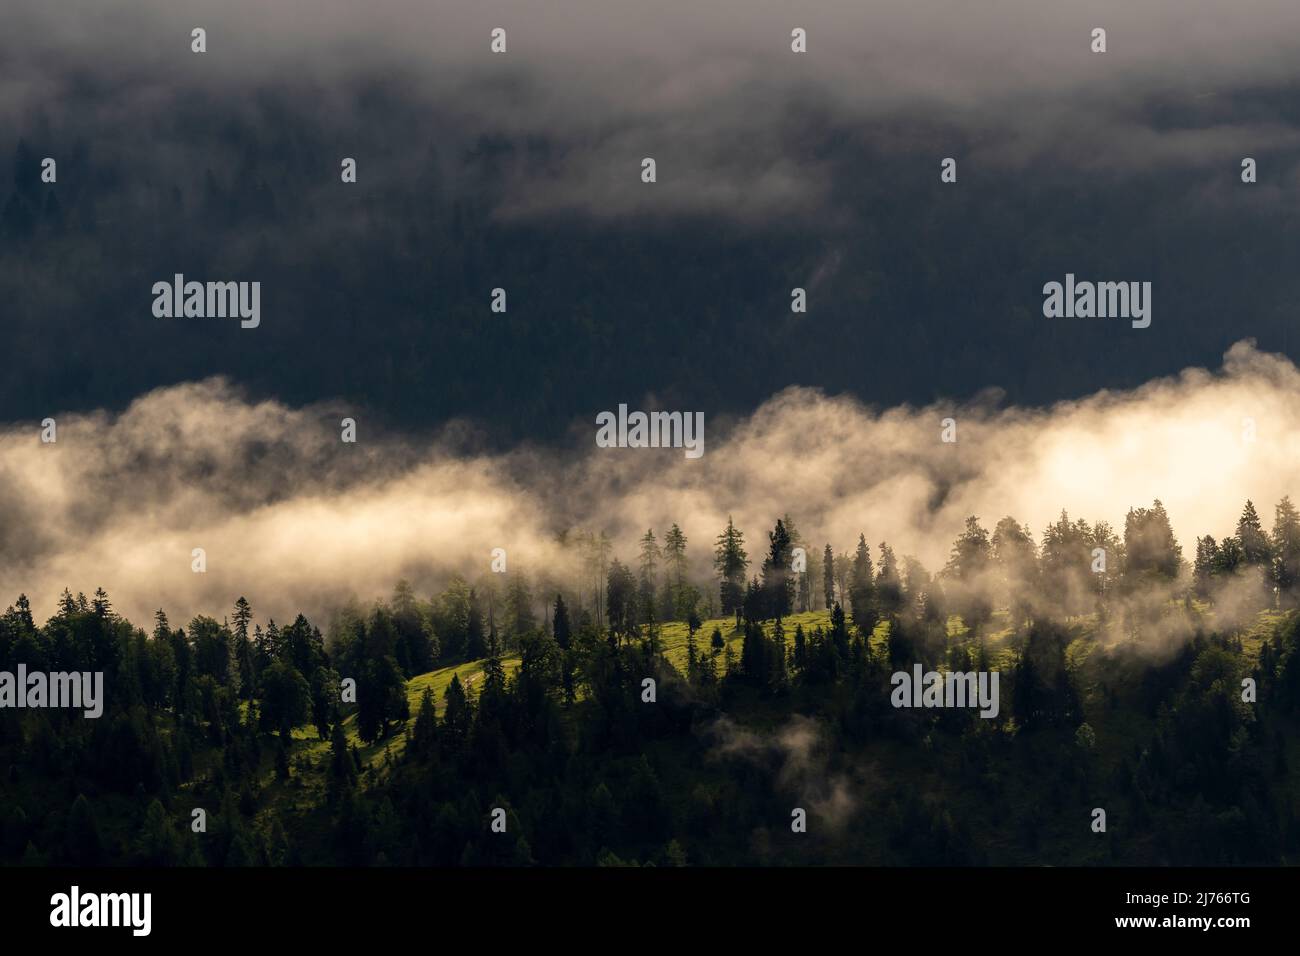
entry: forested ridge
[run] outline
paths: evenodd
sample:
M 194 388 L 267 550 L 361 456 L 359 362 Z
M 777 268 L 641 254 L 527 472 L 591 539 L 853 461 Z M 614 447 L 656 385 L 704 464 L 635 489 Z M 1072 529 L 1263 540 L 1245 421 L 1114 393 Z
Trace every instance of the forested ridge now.
M 179 627 L 160 608 L 149 631 L 115 613 L 108 593 L 64 593 L 53 616 L 40 625 L 23 595 L 0 618 L 0 670 L 103 671 L 106 702 L 101 719 L 62 709 L 0 709 L 0 853 L 5 864 L 270 865 L 1196 864 L 1287 863 L 1296 860 L 1300 690 L 1300 513 L 1283 498 L 1268 530 L 1250 501 L 1229 536 L 1200 538 L 1186 558 L 1160 502 L 1128 512 L 1123 530 L 1062 515 L 1037 537 L 1008 516 L 989 531 L 972 515 L 937 573 L 862 534 L 850 553 L 807 541 L 787 514 L 756 544 L 729 520 L 711 547 L 714 576 L 692 574 L 683 531 L 647 532 L 626 564 L 603 535 L 571 534 L 576 570 L 526 569 L 454 580 L 426 599 L 403 581 L 385 602 L 340 608 L 327 622 L 261 620 L 242 596 L 221 619 L 201 614 Z M 1003 706 L 992 720 L 965 709 L 905 710 L 890 705 L 890 674 L 919 664 L 937 670 L 1000 672 Z M 807 833 L 791 829 L 793 810 L 807 811 Z M 1090 828 L 1094 808 L 1106 809 L 1106 832 Z M 505 810 L 504 833 L 491 828 L 493 810 Z
M 373 109 L 344 123 L 269 89 L 261 92 L 270 122 L 252 123 L 237 103 L 206 102 L 211 118 L 200 125 L 162 111 L 118 149 L 102 146 L 104 137 L 126 135 L 118 116 L 96 137 L 75 121 L 58 132 L 61 181 L 42 185 L 36 172 L 51 135 L 21 128 L 0 144 L 0 279 L 11 350 L 24 358 L 24 374 L 0 381 L 0 397 L 11 420 L 41 419 L 52 410 L 120 409 L 158 384 L 228 375 L 256 395 L 300 404 L 338 398 L 402 429 L 430 429 L 469 415 L 505 446 L 522 439 L 558 438 L 606 406 L 593 396 L 656 394 L 665 404 L 717 416 L 745 413 L 772 393 L 772 383 L 812 385 L 885 405 L 972 396 L 995 383 L 1011 402 L 1037 404 L 1140 383 L 1191 365 L 1213 365 L 1245 329 L 1266 349 L 1289 353 L 1298 241 L 1281 204 L 1241 204 L 1238 181 L 1215 167 L 1168 169 L 1081 192 L 1073 165 L 1040 158 L 1017 176 L 973 162 L 962 170 L 970 191 L 936 190 L 938 151 L 973 142 L 966 130 L 921 128 L 895 136 L 854 127 L 851 134 L 813 115 L 797 120 L 797 140 L 819 155 L 834 215 L 807 214 L 752 221 L 705 213 L 677 219 L 553 216 L 521 219 L 499 216 L 507 174 L 567 148 L 543 135 L 473 134 L 407 103 L 390 78 L 377 86 Z M 1161 312 L 1181 319 L 1146 331 L 1159 345 L 1139 348 L 1104 323 L 1044 323 L 1040 290 L 1065 262 L 1137 273 L 1158 283 Z M 150 313 L 152 283 L 170 280 L 184 262 L 197 279 L 251 278 L 263 282 L 265 321 L 255 334 L 263 362 L 247 361 L 247 333 L 202 321 L 162 322 Z M 397 127 L 439 128 L 383 173 L 372 166 L 340 195 L 333 159 L 339 142 L 384 142 Z M 157 154 L 130 159 L 139 142 L 183 143 L 197 158 L 163 170 Z M 1242 108 L 1291 110 L 1293 92 L 1250 89 Z M 682 354 L 687 341 L 693 356 L 722 355 L 744 375 L 706 375 Z M 790 314 L 790 287 L 815 281 L 807 316 Z M 495 286 L 509 289 L 509 312 L 484 321 Z M 1223 235 L 1238 237 L 1231 270 L 1223 268 Z M 97 88 L 84 103 L 116 102 L 120 92 Z M 77 262 L 76 284 L 61 274 Z

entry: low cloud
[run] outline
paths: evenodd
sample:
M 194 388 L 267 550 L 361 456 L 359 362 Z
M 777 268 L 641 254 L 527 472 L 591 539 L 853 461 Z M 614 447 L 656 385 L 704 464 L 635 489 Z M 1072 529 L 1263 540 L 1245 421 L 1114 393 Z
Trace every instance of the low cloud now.
M 554 588 L 577 580 L 573 530 L 607 531 L 619 556 L 631 561 L 641 533 L 681 525 L 697 578 L 709 578 L 713 541 L 730 514 L 743 531 L 756 570 L 775 518 L 789 512 L 811 547 L 850 550 L 860 531 L 938 569 L 967 515 L 976 514 L 988 529 L 1009 513 L 1038 533 L 1061 512 L 1122 528 L 1127 508 L 1162 499 L 1189 560 L 1198 534 L 1230 534 L 1245 499 L 1253 499 L 1269 525 L 1273 503 L 1291 492 L 1300 469 L 1300 374 L 1291 362 L 1242 342 L 1230 349 L 1220 370 L 1191 369 L 1128 391 L 1109 391 L 1043 408 L 1003 408 L 992 394 L 970 403 L 877 409 L 811 389 L 789 387 L 737 422 L 706 421 L 706 454 L 686 460 L 679 449 L 596 448 L 594 423 L 575 423 L 567 448 L 519 447 L 503 453 L 476 450 L 467 423 L 455 423 L 432 438 L 376 433 L 362 414 L 355 445 L 340 441 L 340 407 L 255 401 L 221 378 L 162 388 L 137 398 L 124 412 L 57 415 L 58 443 L 42 445 L 38 422 L 13 423 L 0 430 L 0 595 L 7 601 L 26 591 L 39 613 L 50 613 L 61 590 L 108 590 L 118 609 L 140 624 L 161 604 L 176 618 L 199 612 L 219 614 L 243 593 L 263 615 L 325 614 L 353 597 L 365 601 L 385 595 L 402 576 L 428 594 L 454 572 L 472 580 L 488 572 L 492 548 L 506 548 L 510 567 Z M 206 549 L 208 573 L 191 572 L 191 550 Z M 941 421 L 957 420 L 957 442 L 941 442 Z
M 1300 8 L 1287 0 L 1267 0 L 1244 12 L 1234 5 L 1103 0 L 1082 11 L 1023 0 L 980 6 L 946 0 L 858 4 L 819 0 L 794 9 L 775 1 L 710 3 L 561 0 L 543 5 L 410 0 L 189 3 L 148 2 L 123 8 L 88 0 L 52 4 L 21 0 L 8 8 L 0 55 L 11 68 L 0 86 L 0 112 L 9 128 L 65 150 L 78 141 L 174 183 L 181 168 L 237 167 L 250 156 L 228 133 L 276 128 L 288 113 L 307 117 L 342 148 L 391 141 L 394 124 L 407 131 L 407 150 L 366 148 L 367 175 L 417 176 L 431 140 L 471 150 L 478 136 L 547 142 L 545 154 L 519 157 L 503 169 L 495 212 L 507 218 L 576 211 L 602 218 L 642 210 L 645 190 L 627 190 L 643 155 L 665 163 L 652 211 L 752 218 L 826 215 L 833 207 L 817 157 L 839 138 L 799 128 L 816 118 L 838 132 L 868 128 L 875 148 L 917 146 L 920 131 L 930 129 L 934 162 L 967 139 L 971 159 L 1017 168 L 1031 162 L 1126 172 L 1204 166 L 1263 151 L 1296 148 L 1294 125 L 1255 113 L 1261 90 L 1284 94 L 1295 83 L 1300 41 Z M 807 29 L 809 53 L 791 53 L 790 32 Z M 1108 30 L 1107 53 L 1091 53 L 1091 30 Z M 490 53 L 490 32 L 507 30 L 508 52 Z M 190 52 L 190 31 L 207 30 L 207 53 Z M 279 157 L 296 167 L 305 157 Z

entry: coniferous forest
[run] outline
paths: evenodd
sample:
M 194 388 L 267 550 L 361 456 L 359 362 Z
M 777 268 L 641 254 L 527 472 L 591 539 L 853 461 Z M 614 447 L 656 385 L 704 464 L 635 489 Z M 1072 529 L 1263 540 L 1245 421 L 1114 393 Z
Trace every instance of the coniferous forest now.
M 452 580 L 437 594 L 420 595 L 402 581 L 387 600 L 342 609 L 329 622 L 262 620 L 246 600 L 178 622 L 160 607 L 150 627 L 120 617 L 107 593 L 63 593 L 53 617 L 38 622 L 23 595 L 0 618 L 0 670 L 103 671 L 107 693 L 101 719 L 52 709 L 0 710 L 4 863 L 182 866 L 652 866 L 766 864 L 994 865 L 1285 864 L 1297 858 L 1300 690 L 1300 512 L 1283 498 L 1269 528 L 1248 501 L 1232 534 L 1179 544 L 1161 502 L 1129 510 L 1123 530 L 1062 515 L 1036 539 L 1011 516 L 989 528 L 972 515 L 934 573 L 888 543 L 815 547 L 785 514 L 762 534 L 727 523 L 711 543 L 714 577 L 693 580 L 684 569 L 689 543 L 679 527 L 648 532 L 625 562 L 598 535 L 575 534 L 579 573 L 553 593 L 536 593 L 527 569 Z M 998 714 L 893 707 L 889 675 L 920 666 L 940 671 L 998 671 L 1001 690 Z M 1089 826 L 1096 807 L 1107 813 L 1104 834 Z M 795 810 L 806 812 L 806 830 L 791 828 Z

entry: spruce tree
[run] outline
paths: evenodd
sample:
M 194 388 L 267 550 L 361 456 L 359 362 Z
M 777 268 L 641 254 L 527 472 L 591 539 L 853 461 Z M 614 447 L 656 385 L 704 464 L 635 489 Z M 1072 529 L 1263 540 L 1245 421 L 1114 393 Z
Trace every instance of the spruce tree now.
M 638 608 L 640 623 L 652 624 L 657 620 L 656 607 L 656 584 L 661 553 L 652 529 L 648 529 L 641 541 L 639 560 L 638 595 Z
M 471 588 L 469 592 L 469 603 L 467 624 L 466 651 L 466 659 L 471 660 L 478 660 L 484 657 L 487 651 L 487 643 L 485 638 L 481 603 L 478 597 L 476 589 Z
M 831 609 L 835 603 L 835 559 L 831 546 L 828 542 L 824 547 L 823 560 L 823 587 L 826 609 Z
M 1197 597 L 1203 600 L 1210 600 L 1212 579 L 1217 572 L 1220 558 L 1218 544 L 1212 536 L 1197 537 L 1196 553 L 1193 572 L 1193 587 Z
M 780 619 L 789 615 L 793 607 L 794 587 L 791 569 L 792 541 L 782 519 L 778 519 L 774 530 L 769 533 L 769 554 L 763 565 L 763 601 L 762 618 L 773 617 Z
M 1156 498 L 1151 508 L 1130 509 L 1125 521 L 1124 546 L 1126 557 L 1126 576 L 1131 587 L 1140 588 L 1144 576 L 1152 575 L 1169 580 L 1176 578 L 1180 569 L 1182 549 L 1174 536 L 1168 516 L 1161 502 Z
M 1300 588 L 1300 514 L 1287 496 L 1276 507 L 1272 543 L 1274 558 L 1274 580 L 1278 589 L 1281 606 L 1290 607 L 1296 605 Z
M 571 627 L 567 608 L 562 595 L 557 592 L 553 616 L 553 636 L 558 646 L 563 650 L 568 650 L 571 642 Z
M 92 609 L 95 616 L 100 619 L 105 619 L 111 616 L 112 607 L 107 594 L 102 588 L 97 588 L 92 605 Z
M 844 613 L 841 604 L 837 603 L 832 607 L 831 619 L 830 642 L 840 660 L 848 659 L 849 651 L 849 637 L 847 625 Z
M 509 576 L 506 598 L 506 626 L 512 647 L 517 647 L 522 638 L 536 627 L 536 621 L 532 605 L 532 592 L 522 571 L 514 570 Z
M 791 581 L 791 611 L 797 606 L 799 611 L 803 612 L 810 609 L 809 577 L 807 566 L 802 572 L 794 571 L 792 564 L 788 564 Z M 792 557 L 794 549 L 803 547 L 804 543 L 801 535 L 788 512 L 782 518 L 789 542 Z M 805 561 L 807 556 L 805 548 Z
M 893 551 L 884 541 L 879 546 L 880 558 L 876 574 L 876 596 L 878 608 L 882 613 L 892 617 L 901 610 L 903 601 L 902 584 L 898 564 Z
M 849 593 L 853 621 L 864 639 L 869 639 L 878 618 L 875 602 L 875 595 L 873 565 L 864 534 L 860 534 L 857 549 L 853 560 Z
M 483 664 L 483 681 L 479 699 L 480 716 L 491 718 L 498 718 L 502 716 L 506 695 L 506 677 L 501 655 L 501 646 L 494 627 L 489 631 L 487 656 Z
M 251 606 L 244 596 L 240 596 L 235 603 L 233 616 L 234 624 L 234 636 L 245 641 L 249 640 L 249 624 L 252 617 Z
M 357 776 L 356 767 L 340 722 L 335 723 L 331 736 L 329 788 L 332 797 L 353 787 Z
M 744 605 L 745 579 L 749 561 L 743 545 L 745 535 L 737 529 L 729 515 L 727 528 L 717 537 L 714 560 L 714 567 L 720 578 L 719 593 L 722 616 L 730 616 Z
M 1250 566 L 1268 568 L 1272 562 L 1272 548 L 1252 501 L 1247 500 L 1237 524 L 1236 536 L 1241 545 L 1245 563 Z
M 663 555 L 665 566 L 665 595 L 663 613 L 660 617 L 664 620 L 679 620 L 684 618 L 686 611 L 683 595 L 686 579 L 686 550 L 687 538 L 675 522 L 664 537 Z
M 431 688 L 426 687 L 423 692 L 414 725 L 411 741 L 414 752 L 426 761 L 436 752 L 438 729 L 437 717 Z
M 453 673 L 453 677 L 444 693 L 444 702 L 443 727 L 453 751 L 460 754 L 467 742 L 473 719 L 472 709 L 458 674 Z

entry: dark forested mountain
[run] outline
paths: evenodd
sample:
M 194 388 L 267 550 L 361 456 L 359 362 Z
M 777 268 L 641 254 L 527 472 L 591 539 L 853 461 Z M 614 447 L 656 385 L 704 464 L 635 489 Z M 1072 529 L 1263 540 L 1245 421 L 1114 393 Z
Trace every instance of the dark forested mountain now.
M 1197 541 L 1195 566 L 1185 560 L 1161 504 L 1131 510 L 1123 534 L 1064 515 L 1035 542 L 1009 517 L 991 534 L 972 516 L 936 576 L 882 544 L 874 563 L 863 538 L 844 568 L 781 573 L 794 524 L 786 514 L 769 534 L 770 556 L 739 607 L 729 608 L 744 533 L 729 521 L 719 540 L 716 579 L 680 582 L 647 532 L 640 580 L 614 556 L 593 590 L 584 581 L 535 599 L 521 570 L 505 586 L 456 580 L 428 601 L 400 583 L 390 600 L 341 612 L 324 633 L 306 618 L 262 622 L 242 597 L 220 621 L 200 614 L 181 627 L 160 608 L 150 632 L 118 616 L 108 594 L 63 595 L 55 615 L 40 625 L 22 596 L 0 618 L 0 672 L 102 672 L 102 717 L 55 709 L 0 709 L 0 850 L 6 863 L 202 865 L 422 865 L 866 863 L 875 864 L 1220 864 L 1293 862 L 1300 847 L 1296 818 L 1300 676 L 1300 515 L 1284 499 L 1268 532 L 1248 502 L 1235 537 Z M 897 687 L 914 670 L 999 676 L 986 710 L 904 702 Z M 1096 549 L 1108 552 L 1107 571 L 1097 571 Z M 825 599 L 801 580 L 825 581 Z M 727 608 L 726 616 L 706 619 L 707 606 Z
M 1051 157 L 1016 170 L 964 160 L 959 191 L 942 188 L 938 158 L 972 148 L 960 129 L 841 129 L 789 108 L 783 120 L 817 158 L 804 172 L 835 215 L 813 208 L 768 220 L 692 214 L 591 217 L 569 214 L 506 217 L 508 170 L 544 164 L 561 143 L 460 130 L 452 117 L 412 116 L 399 91 L 380 86 L 364 119 L 328 120 L 325 128 L 289 93 L 264 92 L 258 117 L 213 101 L 201 129 L 182 116 L 159 116 L 152 137 L 184 141 L 204 165 L 177 166 L 100 144 L 66 120 L 0 132 L 0 314 L 10 355 L 21 358 L 24 375 L 0 380 L 2 419 L 39 419 L 52 412 L 122 407 L 150 387 L 220 374 L 292 404 L 339 398 L 411 429 L 469 416 L 499 439 L 553 438 L 615 403 L 653 395 L 668 406 L 740 415 L 789 383 L 813 385 L 885 406 L 999 389 L 1014 403 L 1042 403 L 1215 363 L 1230 344 L 1249 334 L 1265 349 L 1299 355 L 1300 337 L 1291 335 L 1300 246 L 1285 206 L 1246 201 L 1236 162 L 1154 171 L 1095 186 Z M 1101 321 L 1044 321 L 1041 286 L 1067 274 L 1153 282 L 1154 322 L 1139 332 Z M 262 324 L 255 331 L 205 319 L 158 320 L 151 312 L 151 284 L 178 273 L 201 280 L 254 279 L 262 282 Z M 339 142 L 367 142 L 356 184 L 338 183 Z M 40 159 L 54 151 L 61 157 L 57 184 L 39 182 Z M 791 313 L 790 289 L 807 287 L 808 312 Z M 493 288 L 509 293 L 505 314 L 490 311 Z M 384 130 L 410 128 L 400 153 Z M 627 190 L 641 186 L 630 159 Z

